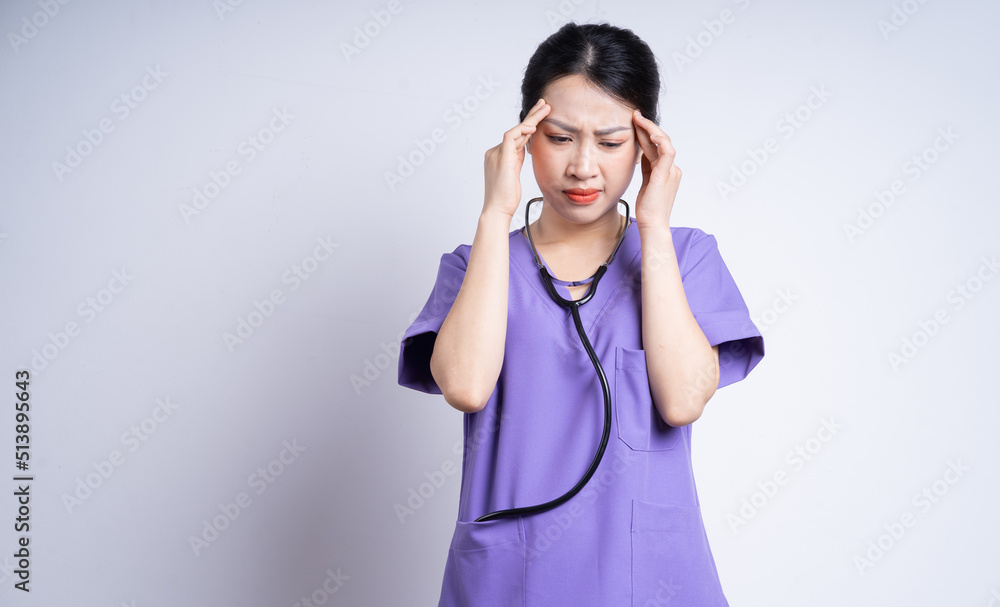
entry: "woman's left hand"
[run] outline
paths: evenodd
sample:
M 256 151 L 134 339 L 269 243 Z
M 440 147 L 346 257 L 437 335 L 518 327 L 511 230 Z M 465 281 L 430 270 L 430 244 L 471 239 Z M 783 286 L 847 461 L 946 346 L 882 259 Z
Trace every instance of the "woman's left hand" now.
M 659 126 L 642 115 L 639 110 L 633 110 L 633 119 L 635 130 L 641 150 L 642 184 L 636 200 L 635 218 L 639 228 L 650 226 L 669 226 L 669 218 L 681 178 L 681 171 L 674 163 L 675 151 L 669 138 Z

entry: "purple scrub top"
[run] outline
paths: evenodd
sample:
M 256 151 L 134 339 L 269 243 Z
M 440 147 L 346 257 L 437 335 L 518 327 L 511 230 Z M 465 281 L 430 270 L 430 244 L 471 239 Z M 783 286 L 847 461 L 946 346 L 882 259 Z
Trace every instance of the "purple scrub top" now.
M 653 405 L 642 347 L 639 231 L 632 222 L 593 299 L 579 308 L 584 327 L 605 371 L 612 394 L 612 433 L 599 468 L 579 494 L 557 507 L 542 513 L 476 523 L 475 519 L 489 512 L 544 503 L 564 494 L 585 474 L 598 448 L 604 424 L 604 401 L 598 376 L 579 338 L 570 312 L 550 299 L 536 265 L 527 238 L 520 229 L 510 233 L 509 299 L 505 357 L 496 387 L 482 411 L 464 414 L 464 445 L 459 510 L 444 573 L 439 607 L 661 606 L 727 606 L 703 524 L 691 463 L 691 425 L 675 428 L 664 423 Z M 720 388 L 745 378 L 764 356 L 763 340 L 712 236 L 696 228 L 672 227 L 671 231 L 689 307 L 711 345 L 720 345 Z M 435 338 L 462 284 L 472 246 L 462 245 L 442 257 L 436 281 L 423 310 L 403 335 L 398 364 L 398 384 L 427 393 L 441 394 L 428 368 Z M 569 300 L 569 290 L 557 283 L 556 289 Z

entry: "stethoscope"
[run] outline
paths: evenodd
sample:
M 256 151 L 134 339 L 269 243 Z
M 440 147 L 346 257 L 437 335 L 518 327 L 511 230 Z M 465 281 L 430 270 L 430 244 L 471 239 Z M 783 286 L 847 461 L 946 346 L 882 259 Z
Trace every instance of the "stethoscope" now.
M 497 518 L 518 516 L 543 512 L 561 505 L 579 492 L 587 483 L 593 475 L 603 457 L 610 436 L 611 422 L 611 397 L 609 384 L 602 366 L 585 332 L 579 312 L 579 307 L 591 300 L 595 294 L 600 278 L 604 275 L 621 245 L 631 221 L 628 203 L 623 200 L 618 201 L 626 207 L 626 223 L 618 242 L 607 261 L 600 266 L 591 278 L 590 287 L 584 296 L 578 300 L 569 300 L 564 298 L 556 291 L 552 277 L 542 262 L 536 250 L 530 233 L 529 222 L 529 211 L 531 204 L 544 199 L 541 196 L 528 201 L 525 210 L 525 228 L 536 264 L 543 278 L 543 282 L 548 292 L 555 302 L 571 311 L 578 334 L 595 368 L 603 389 L 605 419 L 601 441 L 594 458 L 588 470 L 575 486 L 562 496 L 545 503 L 533 506 L 508 509 L 493 512 L 477 518 L 475 522 L 489 521 Z

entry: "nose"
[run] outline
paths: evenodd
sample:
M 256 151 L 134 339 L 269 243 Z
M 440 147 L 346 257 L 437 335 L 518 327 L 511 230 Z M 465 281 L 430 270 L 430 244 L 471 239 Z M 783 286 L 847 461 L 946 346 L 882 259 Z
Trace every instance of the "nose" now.
M 581 181 L 585 181 L 596 176 L 597 170 L 597 163 L 593 155 L 592 149 L 587 144 L 579 144 L 574 147 L 567 167 L 567 171 L 569 175 Z

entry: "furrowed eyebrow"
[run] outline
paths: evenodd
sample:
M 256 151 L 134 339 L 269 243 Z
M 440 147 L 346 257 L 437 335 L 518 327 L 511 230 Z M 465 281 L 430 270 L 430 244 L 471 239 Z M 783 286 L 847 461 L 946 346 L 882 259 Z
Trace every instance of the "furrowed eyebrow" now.
M 549 122 L 561 129 L 565 130 L 572 133 L 578 133 L 579 129 L 573 127 L 554 119 L 546 118 L 541 121 L 544 122 Z M 629 130 L 633 127 L 617 126 L 594 131 L 594 134 L 598 136 L 602 136 L 625 130 Z

